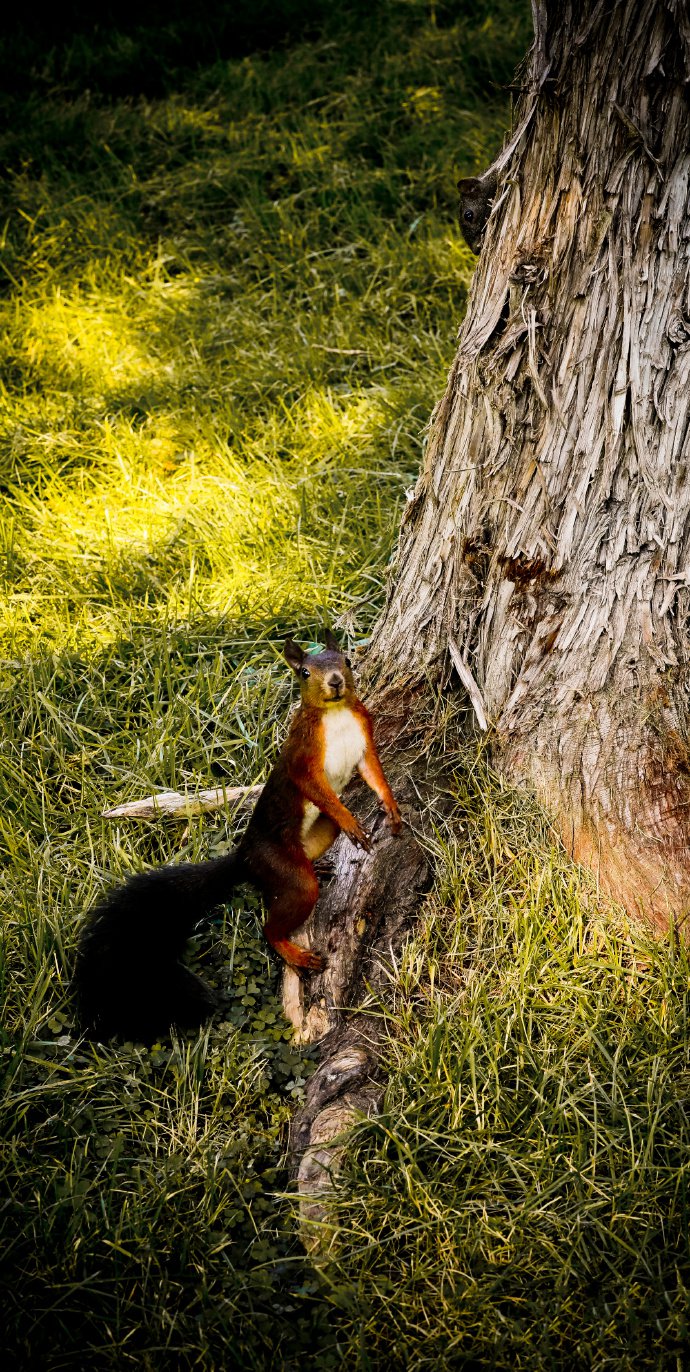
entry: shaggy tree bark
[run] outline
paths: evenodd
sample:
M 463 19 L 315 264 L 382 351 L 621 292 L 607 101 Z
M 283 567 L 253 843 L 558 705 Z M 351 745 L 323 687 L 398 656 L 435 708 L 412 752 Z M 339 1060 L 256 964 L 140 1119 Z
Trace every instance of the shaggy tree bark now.
M 594 868 L 608 892 L 664 929 L 690 912 L 690 759 L 687 706 L 690 590 L 690 25 L 686 0 L 534 0 L 535 41 L 528 61 L 516 135 L 496 163 L 497 190 L 449 383 L 433 417 L 423 473 L 406 513 L 388 601 L 367 656 L 367 678 L 376 685 L 385 721 L 394 701 L 457 673 L 481 727 L 491 728 L 496 758 L 508 778 L 531 786 L 554 816 L 569 852 Z M 328 1165 L 330 1140 L 350 1114 L 337 1111 L 338 1027 L 334 1048 L 319 1068 L 294 1131 L 307 1191 Z M 367 1109 L 375 1098 L 371 1054 L 356 1058 L 362 1041 L 343 1055 L 343 1099 Z M 362 858 L 339 903 L 319 907 L 335 921 L 355 917 L 371 897 L 371 859 Z M 339 1004 L 360 1000 L 364 989 L 351 960 L 348 975 L 338 980 Z M 318 981 L 313 989 L 332 1026 L 337 1011 Z M 394 839 L 372 860 L 395 871 Z M 389 880 L 384 919 L 394 917 L 396 900 Z M 409 890 L 409 875 L 402 870 L 397 895 Z
M 690 911 L 690 759 L 687 720 L 690 578 L 690 100 L 690 18 L 685 0 L 564 0 L 535 6 L 535 42 L 529 68 L 523 133 L 499 184 L 449 385 L 434 417 L 424 472 L 404 522 L 397 574 L 373 649 L 381 672 L 417 678 L 421 672 L 444 673 L 449 655 L 495 731 L 497 757 L 507 777 L 531 785 L 556 818 L 564 841 L 575 858 L 595 868 L 608 892 L 663 927 Z

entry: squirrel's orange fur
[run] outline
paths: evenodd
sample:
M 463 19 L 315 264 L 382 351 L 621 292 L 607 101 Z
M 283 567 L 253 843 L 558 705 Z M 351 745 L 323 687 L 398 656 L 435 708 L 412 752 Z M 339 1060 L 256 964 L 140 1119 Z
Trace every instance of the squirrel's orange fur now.
M 318 897 L 318 884 L 312 861 L 323 854 L 342 830 L 356 846 L 370 847 L 368 836 L 338 796 L 356 770 L 376 794 L 387 811 L 393 831 L 398 833 L 402 819 L 385 777 L 375 747 L 371 717 L 356 693 L 350 665 L 331 634 L 326 634 L 326 651 L 308 656 L 292 639 L 285 643 L 285 657 L 300 681 L 301 703 L 278 760 L 261 795 L 238 850 L 248 875 L 264 894 L 268 904 L 268 920 L 263 933 L 274 948 L 290 965 L 318 970 L 324 965 L 322 959 L 290 942 L 287 935 L 306 921 Z M 335 765 L 339 774 L 334 774 L 333 753 L 341 754 Z M 356 730 L 361 734 L 361 747 L 357 747 Z

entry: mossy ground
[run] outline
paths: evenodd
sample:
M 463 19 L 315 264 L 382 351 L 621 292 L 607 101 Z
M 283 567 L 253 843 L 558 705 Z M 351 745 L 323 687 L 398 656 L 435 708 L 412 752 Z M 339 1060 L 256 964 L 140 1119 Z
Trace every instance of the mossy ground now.
M 509 121 L 508 84 L 530 37 L 525 6 L 399 3 L 321 10 L 308 35 L 228 60 L 183 65 L 189 30 L 168 23 L 159 50 L 146 27 L 75 38 L 46 55 L 36 80 L 4 96 L 2 267 L 0 775 L 4 947 L 3 1342 L 12 1365 L 52 1368 L 362 1366 L 682 1366 L 687 1344 L 687 970 L 683 955 L 612 924 L 521 801 L 504 793 L 476 758 L 459 753 L 456 827 L 438 838 L 439 884 L 391 994 L 391 1078 L 385 1116 L 356 1137 L 338 1208 L 338 1256 L 318 1281 L 303 1258 L 284 1191 L 285 1122 L 312 1063 L 292 1045 L 277 1002 L 277 970 L 261 941 L 259 908 L 242 898 L 198 942 L 196 956 L 226 994 L 226 1014 L 202 1034 L 144 1048 L 85 1045 L 74 1033 L 66 987 L 81 915 L 105 885 L 142 863 L 205 855 L 233 840 L 235 819 L 121 828 L 100 818 L 107 805 L 161 788 L 261 780 L 282 734 L 291 693 L 278 648 L 287 631 L 307 643 L 338 617 L 351 648 L 365 638 L 379 605 L 402 502 L 419 466 L 425 423 L 445 380 L 474 262 L 457 229 L 455 179 L 487 164 Z

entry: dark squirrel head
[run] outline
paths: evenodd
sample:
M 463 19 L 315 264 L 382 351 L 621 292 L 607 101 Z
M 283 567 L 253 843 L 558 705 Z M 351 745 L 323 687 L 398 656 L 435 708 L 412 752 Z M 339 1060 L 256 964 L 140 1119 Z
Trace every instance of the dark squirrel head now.
M 326 648 L 320 652 L 308 654 L 291 638 L 285 640 L 284 655 L 299 681 L 302 704 L 316 708 L 323 709 L 348 703 L 356 697 L 355 687 L 350 661 L 341 651 L 337 641 L 331 631 L 326 629 L 325 638 Z
M 463 178 L 457 184 L 460 195 L 460 225 L 464 238 L 474 253 L 478 253 L 481 248 L 482 238 L 497 188 L 497 174 L 490 172 L 479 178 Z

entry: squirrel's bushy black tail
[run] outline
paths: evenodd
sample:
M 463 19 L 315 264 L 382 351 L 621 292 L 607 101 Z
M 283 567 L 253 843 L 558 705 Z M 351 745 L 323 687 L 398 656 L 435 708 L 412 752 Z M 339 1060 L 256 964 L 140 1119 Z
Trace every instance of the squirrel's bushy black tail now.
M 201 1023 L 212 1012 L 216 1000 L 210 988 L 178 960 L 196 923 L 206 913 L 229 896 L 234 886 L 243 879 L 243 864 L 237 848 L 227 856 L 204 863 L 162 867 L 130 878 L 124 885 L 114 890 L 90 913 L 80 938 L 72 984 L 80 1025 L 87 1033 L 102 1038 L 116 1036 L 142 1041 L 150 1041 L 174 1025 L 184 1029 Z

